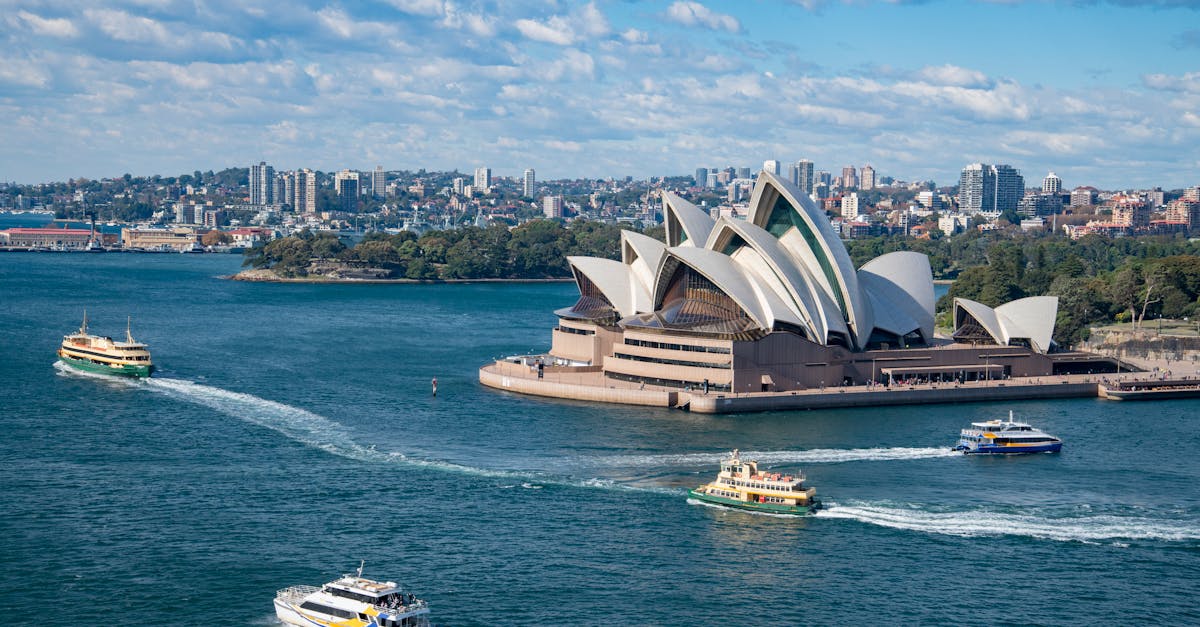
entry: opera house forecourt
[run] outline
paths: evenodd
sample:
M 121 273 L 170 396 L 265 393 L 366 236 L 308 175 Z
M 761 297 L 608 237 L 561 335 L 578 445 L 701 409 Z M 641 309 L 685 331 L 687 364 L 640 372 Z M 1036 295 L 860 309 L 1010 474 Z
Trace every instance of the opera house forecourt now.
M 945 401 L 945 390 L 1004 390 L 1003 381 L 1116 370 L 1116 363 L 1091 354 L 1059 352 L 1051 337 L 1057 313 L 1057 297 L 1029 297 L 993 308 L 965 299 L 954 299 L 952 337 L 934 337 L 934 286 L 927 256 L 912 252 L 893 252 L 874 259 L 857 269 L 826 215 L 801 190 L 767 171 L 758 175 L 747 219 L 717 219 L 671 192 L 663 192 L 665 243 L 632 231 L 622 232 L 621 261 L 587 257 L 568 257 L 580 295 L 574 305 L 558 310 L 549 354 L 510 357 L 482 367 L 479 380 L 487 386 L 519 392 L 572 399 L 669 406 L 688 406 L 705 412 L 819 406 L 822 398 L 840 394 L 825 406 L 850 405 L 863 399 L 844 393 L 867 390 L 898 393 L 910 383 L 941 388 L 942 397 L 919 400 L 872 395 L 870 403 Z M 1075 389 L 1065 376 L 1056 394 L 1095 395 L 1095 387 Z M 961 400 L 999 398 L 977 394 Z

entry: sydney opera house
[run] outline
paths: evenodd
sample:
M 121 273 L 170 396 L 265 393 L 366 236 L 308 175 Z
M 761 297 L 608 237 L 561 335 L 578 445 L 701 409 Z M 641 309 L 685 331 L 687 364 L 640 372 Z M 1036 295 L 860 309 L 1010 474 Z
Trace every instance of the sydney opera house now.
M 952 336 L 934 337 L 935 291 L 928 259 L 917 252 L 891 252 L 856 268 L 828 218 L 803 191 L 767 172 L 759 174 L 746 219 L 714 218 L 671 192 L 663 192 L 665 243 L 631 231 L 623 232 L 620 261 L 587 257 L 568 258 L 580 295 L 574 305 L 558 310 L 550 353 L 536 359 L 540 371 L 592 373 L 592 385 L 727 392 L 773 392 L 902 380 L 963 381 L 1072 372 L 1073 364 L 1056 360 L 1052 336 L 1058 301 L 1054 297 L 1027 298 L 993 308 L 961 298 L 954 301 Z

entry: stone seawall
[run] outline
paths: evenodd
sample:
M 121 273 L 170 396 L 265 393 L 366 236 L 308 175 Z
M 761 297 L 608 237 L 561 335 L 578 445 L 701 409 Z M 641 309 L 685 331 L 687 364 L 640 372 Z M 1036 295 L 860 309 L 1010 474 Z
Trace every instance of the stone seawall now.
M 507 374 L 491 366 L 486 366 L 479 371 L 479 380 L 481 384 L 492 388 L 525 394 L 563 399 L 661 407 L 667 408 L 676 406 L 679 401 L 680 392 L 668 391 L 630 389 L 566 383 L 515 375 L 516 373 Z
M 700 413 L 722 413 L 898 405 L 1006 401 L 1021 400 L 1090 397 L 1098 397 L 1098 384 L 1093 382 L 1018 383 L 1010 381 L 988 385 L 945 385 L 902 387 L 886 389 L 843 388 L 814 391 L 735 395 L 693 395 L 690 399 L 689 410 Z

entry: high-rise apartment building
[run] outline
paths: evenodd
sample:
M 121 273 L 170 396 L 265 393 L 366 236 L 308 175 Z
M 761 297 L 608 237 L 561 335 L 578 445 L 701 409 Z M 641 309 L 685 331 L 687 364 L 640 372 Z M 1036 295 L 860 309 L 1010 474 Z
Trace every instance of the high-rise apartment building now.
M 707 184 L 709 169 L 705 168 L 697 168 L 694 175 L 695 187 L 702 187 Z
M 763 170 L 777 176 L 781 175 L 780 174 L 780 162 L 777 160 L 766 160 L 763 164 Z
M 1097 197 L 1097 190 L 1089 186 L 1084 186 L 1073 189 L 1070 196 L 1070 207 L 1074 208 L 1079 207 L 1087 207 L 1095 204 Z
M 291 200 L 291 196 L 288 192 L 287 176 L 283 173 L 274 176 L 271 183 L 272 191 L 272 204 L 290 204 Z
M 871 165 L 862 166 L 859 184 L 859 188 L 863 190 L 873 190 L 876 186 L 876 173 L 874 169 Z
M 798 188 L 807 193 L 811 193 L 813 190 L 815 170 L 813 162 L 806 159 L 801 159 L 794 164 L 796 175 L 794 183 Z
M 1053 172 L 1049 172 L 1047 176 L 1043 179 L 1042 186 L 1042 190 L 1044 193 L 1055 194 L 1060 193 L 1062 189 L 1062 180 Z
M 273 195 L 274 169 L 263 161 L 258 164 L 250 166 L 249 180 L 250 196 L 250 205 L 266 205 L 274 203 Z
M 360 192 L 360 177 L 359 172 L 344 169 L 336 174 L 335 179 L 335 190 L 339 198 L 340 204 L 340 210 L 348 212 L 352 212 L 357 209 L 358 199 Z
M 453 193 L 460 195 L 464 195 L 465 187 L 465 179 L 462 177 L 457 177 L 453 179 Z
M 386 194 L 386 174 L 380 164 L 375 169 L 371 174 L 371 195 L 377 198 L 383 198 Z
M 750 179 L 752 175 L 750 167 L 738 167 L 737 170 L 736 178 L 743 179 Z
M 297 213 L 316 214 L 316 173 L 306 168 L 295 171 L 293 189 L 294 189 L 293 208 Z
M 524 171 L 523 184 L 523 196 L 525 197 L 532 198 L 535 190 L 535 170 L 532 168 L 528 168 Z
M 858 189 L 859 186 L 857 172 L 854 166 L 845 166 L 842 171 L 842 189 L 849 190 Z
M 1182 195 L 1182 199 L 1194 202 L 1200 202 L 1200 186 L 1194 186 L 1192 187 L 1186 188 Z
M 844 220 L 849 221 L 855 221 L 859 218 L 860 204 L 858 194 L 854 192 L 841 196 L 841 214 Z
M 563 196 L 550 195 L 543 198 L 543 208 L 544 216 L 549 219 L 563 218 Z
M 1000 213 L 1010 210 L 1016 210 L 1021 199 L 1024 195 L 1024 180 L 1018 170 L 1007 165 L 992 165 L 978 163 L 967 166 L 961 171 L 959 189 L 959 209 L 965 213 Z
M 486 167 L 480 167 L 475 170 L 473 187 L 478 191 L 486 194 L 490 189 L 492 184 L 491 179 L 491 169 Z

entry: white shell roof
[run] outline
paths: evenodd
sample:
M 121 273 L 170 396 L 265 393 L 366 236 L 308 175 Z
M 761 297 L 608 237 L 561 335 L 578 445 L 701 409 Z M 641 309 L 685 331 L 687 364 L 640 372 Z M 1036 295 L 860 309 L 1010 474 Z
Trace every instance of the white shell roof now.
M 927 342 L 933 338 L 935 301 L 931 270 L 926 255 L 908 251 L 901 251 L 886 254 L 864 264 L 858 273 L 860 284 L 868 293 L 871 299 L 875 327 L 901 335 L 919 329 Z
M 1007 345 L 1012 338 L 1028 338 L 1034 349 L 1043 353 L 1049 350 L 1057 312 L 1057 296 L 1039 296 L 1019 299 L 1002 305 L 994 309 L 972 300 L 961 298 L 954 298 L 954 320 L 958 319 L 957 308 L 963 308 L 982 325 L 998 344 Z
M 759 292 L 751 286 L 751 281 L 731 258 L 718 252 L 702 248 L 680 246 L 668 248 L 659 272 L 654 292 L 654 305 L 657 309 L 662 305 L 661 300 L 665 294 L 667 281 L 672 277 L 666 276 L 660 270 L 665 267 L 668 258 L 674 257 L 698 272 L 714 284 L 737 303 L 762 329 L 772 328 L 775 311 L 768 311 L 760 301 Z M 778 303 L 776 309 L 783 304 Z
M 631 288 L 634 300 L 634 307 L 637 313 L 645 313 L 653 310 L 652 293 L 654 286 L 656 273 L 666 250 L 665 244 L 648 236 L 624 229 L 621 233 L 622 241 L 622 259 L 631 276 Z
M 628 267 L 618 261 L 594 257 L 578 256 L 568 256 L 567 261 L 571 267 L 585 276 L 605 295 L 622 317 L 630 316 L 635 314 L 634 298 L 631 286 L 631 277 Z
M 668 191 L 663 191 L 662 195 L 664 206 L 664 213 L 669 214 L 666 218 L 668 233 L 668 245 L 699 247 L 703 245 L 714 225 L 714 220 L 705 212 L 695 205 Z M 686 234 L 688 238 L 681 242 L 672 242 L 670 229 L 671 215 Z
M 827 297 L 823 298 L 824 294 L 815 278 L 786 251 L 782 243 L 762 228 L 746 221 L 721 217 L 715 227 L 705 247 L 714 250 L 725 245 L 735 234 L 739 236 L 770 265 L 774 278 L 791 297 L 790 306 L 793 316 L 803 321 L 801 325 L 809 331 L 811 337 L 823 343 L 827 341 L 827 331 L 831 329 L 846 333 L 846 326 L 839 310 L 834 302 Z
M 839 290 L 847 309 L 844 313 L 856 337 L 855 341 L 860 348 L 865 344 L 873 327 L 869 301 L 860 291 L 857 274 L 848 253 L 826 216 L 824 211 L 818 208 L 806 194 L 788 182 L 766 171 L 759 174 L 751 203 L 750 214 L 746 220 L 764 229 L 774 207 L 776 196 L 773 191 L 787 200 L 814 234 L 821 249 L 820 254 L 827 259 L 836 277 L 837 285 L 828 285 L 830 290 Z M 788 238 L 783 243 L 785 248 L 815 276 L 819 277 L 822 284 L 827 285 L 824 271 L 816 257 L 818 253 L 809 249 L 803 238 Z

